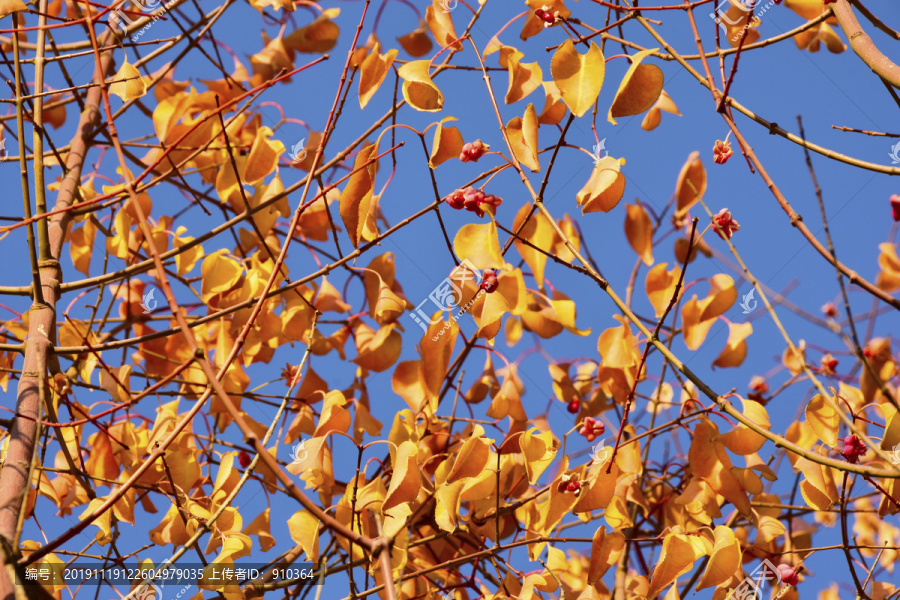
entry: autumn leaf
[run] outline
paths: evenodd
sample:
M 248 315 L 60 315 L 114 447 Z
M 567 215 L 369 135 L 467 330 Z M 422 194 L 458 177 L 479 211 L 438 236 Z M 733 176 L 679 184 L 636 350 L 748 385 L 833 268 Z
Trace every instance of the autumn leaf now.
M 108 83 L 108 93 L 119 96 L 125 103 L 142 97 L 146 94 L 147 86 L 145 82 L 136 68 L 128 62 L 126 57 L 125 62 Z
M 840 420 L 838 413 L 834 410 L 833 405 L 822 394 L 816 394 L 807 404 L 805 410 L 805 415 L 812 429 L 823 443 L 828 446 L 832 447 L 837 445 Z
M 433 44 L 426 31 L 427 24 L 424 20 L 420 20 L 417 28 L 408 34 L 398 37 L 397 40 L 408 54 L 416 58 L 426 55 L 431 51 Z
M 661 123 L 661 111 L 665 111 L 678 116 L 682 116 L 676 105 L 669 95 L 663 89 L 658 99 L 645 116 L 641 124 L 642 129 L 649 131 L 654 130 Z
M 518 160 L 533 172 L 540 172 L 540 166 L 538 156 L 538 131 L 539 125 L 537 115 L 533 105 L 528 103 L 523 117 L 515 117 L 508 122 L 506 127 L 511 146 Z
M 476 269 L 502 269 L 505 263 L 501 254 L 497 230 L 495 223 L 492 219 L 489 223 L 479 224 L 467 224 L 460 228 L 453 241 L 453 248 L 457 255 L 461 259 L 470 261 Z
M 678 215 L 686 214 L 690 207 L 702 198 L 706 190 L 707 182 L 705 169 L 701 161 L 699 152 L 693 152 L 680 171 L 676 185 L 676 206 Z
M 637 203 L 633 205 L 626 205 L 625 233 L 630 245 L 641 258 L 645 265 L 650 266 L 653 264 L 652 244 L 652 224 L 649 216 L 641 204 Z
M 358 93 L 360 108 L 364 109 L 372 97 L 382 84 L 387 74 L 391 69 L 392 64 L 398 53 L 398 49 L 390 49 L 386 54 L 379 54 L 379 46 L 377 42 L 373 49 L 363 61 L 360 69 Z
M 619 87 L 613 102 L 609 110 L 608 121 L 614 125 L 618 124 L 614 117 L 632 116 L 645 112 L 656 102 L 662 92 L 664 77 L 661 69 L 654 64 L 642 64 L 642 60 L 659 49 L 654 48 L 641 51 L 631 57 L 631 64 Z
M 562 99 L 576 117 L 581 117 L 591 108 L 598 97 L 602 86 L 605 73 L 605 60 L 602 52 L 598 46 L 592 42 L 586 54 L 582 55 L 576 50 L 572 41 L 567 39 L 555 52 L 551 62 L 551 71 L 554 82 L 558 88 Z
M 436 112 L 442 109 L 444 101 L 443 95 L 439 89 L 433 82 L 429 74 L 430 61 L 424 60 L 408 62 L 399 68 L 398 73 L 403 80 L 402 91 L 405 100 L 416 110 L 428 112 Z
M 577 193 L 577 201 L 582 210 L 583 214 L 600 211 L 609 212 L 618 204 L 624 194 L 625 186 L 625 179 L 620 170 L 621 166 L 625 164 L 625 159 L 615 159 L 607 155 L 596 163 L 588 181 L 582 189 Z
M 455 127 L 444 127 L 445 122 L 458 120 L 454 117 L 446 117 L 436 124 L 429 161 L 429 167 L 434 168 L 452 158 L 456 158 L 460 156 L 464 143 L 463 138 L 459 130 Z
M 354 172 L 351 176 L 340 198 L 340 214 L 354 247 L 358 247 L 361 240 L 361 236 L 370 207 L 374 190 L 374 180 L 377 161 L 372 161 L 377 155 L 377 144 L 363 146 L 357 155 L 354 164 Z

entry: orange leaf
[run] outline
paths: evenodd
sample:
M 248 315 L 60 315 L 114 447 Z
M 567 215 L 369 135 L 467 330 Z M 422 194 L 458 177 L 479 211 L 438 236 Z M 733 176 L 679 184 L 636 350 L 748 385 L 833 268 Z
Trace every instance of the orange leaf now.
M 444 9 L 444 2 L 441 0 L 432 0 L 431 5 L 426 8 L 426 14 L 425 19 L 431 30 L 438 45 L 442 47 L 450 47 L 457 52 L 463 48 L 461 42 L 456 41 L 458 38 L 452 20 L 450 11 Z
M 621 83 L 614 100 L 609 110 L 608 121 L 614 125 L 618 124 L 614 117 L 632 116 L 642 113 L 650 108 L 658 99 L 662 91 L 664 78 L 662 70 L 658 66 L 651 64 L 642 64 L 642 60 L 659 49 L 657 48 L 643 50 L 631 57 L 632 63 Z
M 675 533 L 665 535 L 659 560 L 653 572 L 647 598 L 655 598 L 658 593 L 671 584 L 679 577 L 690 570 L 696 558 L 696 552 L 695 543 L 687 536 Z
M 805 409 L 805 415 L 812 429 L 820 440 L 826 445 L 830 447 L 837 445 L 840 422 L 839 415 L 825 397 L 820 394 L 816 394 L 808 403 Z
M 479 224 L 467 224 L 460 228 L 454 239 L 453 248 L 459 258 L 470 261 L 475 269 L 502 269 L 505 263 L 501 254 L 496 225 L 492 219 L 489 223 Z
M 339 211 L 347 232 L 354 247 L 358 247 L 369 210 L 374 189 L 374 180 L 377 161 L 364 166 L 369 161 L 377 157 L 377 144 L 371 144 L 363 147 L 359 152 L 354 163 L 355 172 L 351 176 L 340 197 Z
M 676 215 L 684 215 L 690 207 L 700 199 L 706 191 L 707 183 L 706 171 L 700 159 L 700 153 L 695 151 L 691 154 L 679 173 L 676 185 L 677 209 Z
M 538 132 L 539 124 L 533 104 L 528 103 L 523 117 L 514 117 L 507 124 L 506 128 L 510 143 L 517 159 L 533 172 L 540 172 L 540 166 L 538 156 Z
M 624 159 L 615 159 L 610 156 L 606 156 L 597 162 L 587 183 L 577 194 L 577 201 L 584 214 L 597 211 L 608 212 L 618 204 L 624 194 L 626 181 L 619 168 L 626 163 Z
M 330 8 L 324 10 L 312 23 L 288 35 L 284 40 L 284 47 L 288 50 L 303 53 L 326 53 L 336 45 L 340 31 L 338 25 L 331 20 L 340 15 L 340 8 Z
M 417 498 L 421 485 L 421 475 L 417 462 L 418 446 L 410 441 L 403 441 L 392 454 L 393 472 L 390 485 L 384 499 L 382 510 L 385 511 L 399 504 L 411 502 Z
M 391 49 L 385 54 L 379 54 L 379 44 L 377 42 L 375 46 L 369 54 L 363 61 L 360 69 L 358 95 L 361 109 L 364 109 L 372 97 L 382 84 L 387 74 L 391 69 L 392 64 L 398 53 L 398 49 Z
M 406 52 L 412 56 L 417 58 L 426 55 L 431 51 L 433 44 L 426 31 L 426 23 L 420 20 L 417 28 L 408 34 L 398 37 L 397 40 Z
M 456 117 L 445 117 L 436 125 L 430 157 L 429 165 L 432 169 L 452 158 L 456 158 L 460 156 L 464 143 L 463 137 L 458 129 L 454 127 L 444 127 L 444 123 L 450 121 L 456 121 Z
M 672 300 L 675 293 L 675 289 L 681 273 L 681 269 L 678 265 L 674 265 L 672 269 L 668 271 L 666 269 L 668 263 L 662 263 L 653 267 L 647 274 L 645 286 L 648 298 L 655 310 L 657 319 L 660 318 Z
M 745 340 L 752 332 L 752 326 L 750 322 L 744 323 L 729 323 L 729 337 L 723 350 L 713 363 L 713 367 L 736 367 L 741 365 L 746 357 L 747 351 L 747 345 Z
M 428 112 L 436 112 L 442 110 L 444 99 L 443 94 L 433 82 L 429 74 L 430 61 L 426 60 L 408 62 L 399 68 L 398 73 L 403 80 L 402 91 L 405 100 L 416 110 Z
M 630 245 L 641 258 L 645 265 L 649 266 L 653 264 L 652 243 L 652 226 L 650 218 L 646 211 L 641 205 L 637 203 L 633 205 L 626 205 L 626 209 L 625 232 Z

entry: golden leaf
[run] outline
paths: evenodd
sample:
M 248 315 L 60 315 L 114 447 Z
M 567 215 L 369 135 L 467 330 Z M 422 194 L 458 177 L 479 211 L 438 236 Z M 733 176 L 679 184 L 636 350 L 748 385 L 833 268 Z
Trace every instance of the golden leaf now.
M 617 124 L 615 117 L 631 116 L 642 113 L 650 108 L 657 101 L 662 91 L 664 79 L 663 72 L 658 66 L 651 64 L 642 64 L 643 59 L 659 49 L 655 48 L 640 51 L 631 58 L 632 62 L 621 83 L 609 111 L 608 120 L 613 126 Z
M 601 90 L 605 73 L 605 60 L 602 52 L 596 44 L 591 42 L 590 47 L 586 54 L 582 55 L 576 50 L 572 41 L 568 38 L 555 52 L 551 62 L 551 73 L 554 81 L 560 91 L 562 99 L 576 117 L 581 117 L 589 110 L 597 99 Z
M 641 258 L 645 265 L 650 266 L 653 264 L 652 244 L 652 226 L 650 218 L 645 209 L 638 203 L 631 205 L 626 205 L 625 234 L 630 245 Z
M 510 143 L 517 159 L 533 172 L 540 172 L 540 166 L 538 156 L 538 133 L 539 123 L 533 104 L 528 103 L 523 117 L 514 117 L 507 124 L 506 128 Z
M 436 112 L 442 109 L 444 100 L 443 95 L 439 89 L 433 82 L 429 74 L 430 61 L 423 60 L 409 62 L 400 67 L 398 73 L 403 80 L 402 91 L 405 100 L 416 110 L 427 112 Z

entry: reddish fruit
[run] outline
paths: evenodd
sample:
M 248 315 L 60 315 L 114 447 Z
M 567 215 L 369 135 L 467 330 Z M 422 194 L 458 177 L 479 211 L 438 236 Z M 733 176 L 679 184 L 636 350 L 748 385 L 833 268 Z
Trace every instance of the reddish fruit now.
M 567 408 L 568 412 L 574 414 L 579 412 L 580 408 L 580 402 L 577 398 L 572 400 L 568 403 Z
M 493 293 L 497 288 L 499 284 L 498 278 L 495 271 L 491 269 L 486 269 L 483 273 L 482 283 L 480 287 L 487 293 Z
M 558 492 L 562 493 L 566 492 L 567 488 L 567 482 L 565 481 L 560 481 L 557 487 Z
M 593 442 L 594 440 L 605 432 L 605 426 L 602 422 L 598 421 L 591 417 L 587 417 L 584 421 L 579 433 L 585 436 L 588 442 Z
M 796 586 L 799 582 L 799 576 L 794 568 L 789 565 L 781 563 L 776 568 L 779 573 L 781 582 L 787 585 Z
M 456 189 L 453 193 L 445 197 L 445 201 L 450 207 L 458 210 L 464 208 L 464 194 L 463 190 Z
M 832 318 L 836 317 L 838 313 L 836 307 L 832 302 L 829 302 L 823 305 L 821 309 L 823 313 L 828 317 Z
M 714 162 L 717 164 L 725 164 L 733 154 L 733 151 L 730 142 L 726 141 L 717 140 L 714 145 L 713 151 L 714 155 Z
M 238 455 L 238 459 L 240 464 L 242 468 L 246 469 L 250 464 L 252 459 L 249 454 L 245 451 L 241 451 Z
M 900 195 L 895 195 L 890 196 L 890 203 L 892 211 L 893 221 L 900 221 Z
M 825 6 L 826 6 L 832 3 L 836 3 L 838 1 L 836 0 L 823 0 Z
M 835 358 L 829 353 L 826 353 L 821 360 L 821 365 L 823 372 L 830 375 L 834 374 L 839 361 Z
M 769 387 L 766 381 L 763 377 L 758 376 L 754 376 L 751 380 L 749 387 L 752 392 L 762 395 L 769 391 Z
M 286 363 L 286 367 L 282 370 L 281 375 L 284 380 L 289 387 L 293 381 L 295 376 L 297 376 L 297 380 L 299 383 L 301 377 L 297 375 L 298 366 L 292 366 L 288 363 Z
M 723 239 L 730 239 L 734 233 L 740 229 L 739 224 L 732 217 L 731 213 L 725 207 L 711 219 L 718 235 Z
M 485 195 L 482 190 L 475 190 L 469 186 L 464 192 L 464 204 L 466 209 L 470 211 L 477 212 L 479 211 L 479 204 L 484 201 Z M 483 216 L 483 212 L 482 214 L 478 216 Z
M 851 464 L 856 464 L 861 456 L 865 455 L 867 452 L 867 447 L 859 439 L 855 434 L 850 434 L 843 439 L 843 449 L 841 453 Z
M 489 149 L 489 145 L 485 144 L 479 139 L 474 142 L 464 144 L 460 157 L 461 162 L 477 162 Z
M 579 491 L 581 487 L 581 483 L 576 480 L 572 480 L 567 483 L 566 487 L 566 491 L 574 493 Z

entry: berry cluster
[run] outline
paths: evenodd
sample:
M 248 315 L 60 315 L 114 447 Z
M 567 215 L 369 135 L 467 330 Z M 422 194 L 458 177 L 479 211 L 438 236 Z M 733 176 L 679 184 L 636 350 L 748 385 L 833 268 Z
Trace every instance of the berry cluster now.
M 840 453 L 852 464 L 856 464 L 861 456 L 865 455 L 867 452 L 867 448 L 855 434 L 850 434 L 843 439 L 843 449 Z
M 579 431 L 580 434 L 585 436 L 588 442 L 593 442 L 594 440 L 605 432 L 605 426 L 602 422 L 598 421 L 591 417 L 586 417 L 580 430 Z
M 549 5 L 543 5 L 542 7 L 534 11 L 534 15 L 543 22 L 545 28 L 551 26 L 560 20 L 559 11 L 555 11 L 551 12 Z
M 473 142 L 464 144 L 459 158 L 463 162 L 477 162 L 489 149 L 489 145 L 485 144 L 480 139 Z
M 464 208 L 475 213 L 480 217 L 484 217 L 483 205 L 487 205 L 495 209 L 503 202 L 501 198 L 485 193 L 481 190 L 475 190 L 470 186 L 464 189 L 458 189 L 444 198 L 449 207 L 459 210 Z

